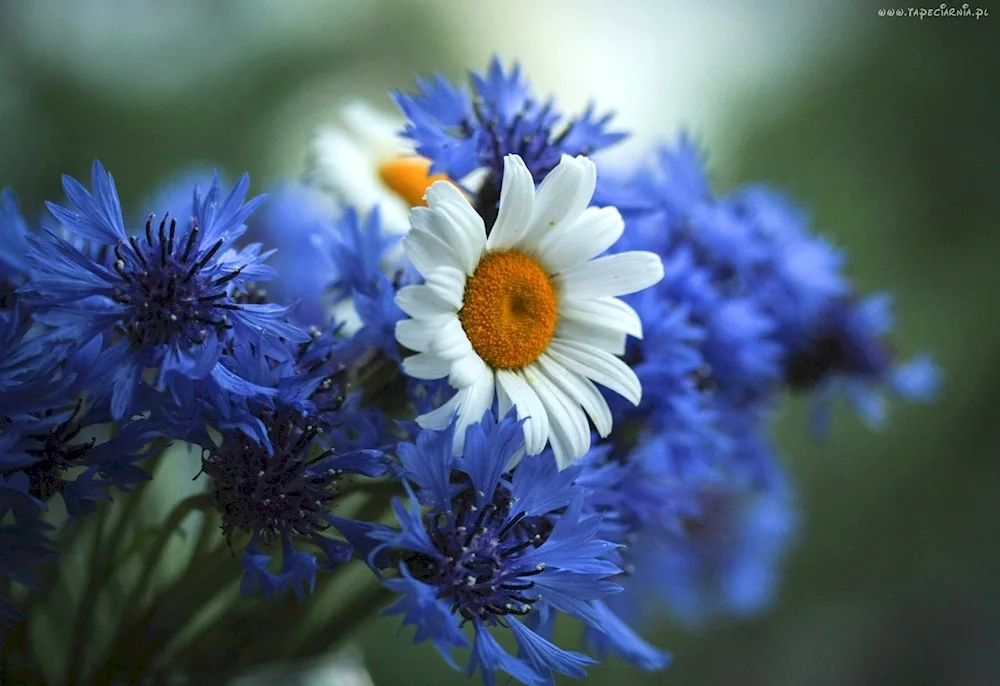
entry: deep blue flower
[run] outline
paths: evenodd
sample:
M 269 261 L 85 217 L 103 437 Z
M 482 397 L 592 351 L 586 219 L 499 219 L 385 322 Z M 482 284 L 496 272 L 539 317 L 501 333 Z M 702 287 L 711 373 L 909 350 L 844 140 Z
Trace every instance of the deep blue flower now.
M 686 624 L 698 624 L 718 616 L 744 617 L 758 613 L 772 602 L 780 577 L 781 564 L 797 527 L 795 513 L 787 487 L 755 488 L 743 481 L 708 485 L 700 494 L 700 513 L 685 520 L 681 533 L 665 538 L 637 537 L 632 547 L 636 554 L 630 559 L 634 575 L 625 585 L 622 602 L 647 603 L 655 591 L 673 616 Z
M 224 344 L 234 336 L 264 335 L 263 342 L 268 345 L 280 338 L 295 341 L 307 340 L 304 332 L 284 321 L 287 309 L 278 305 L 241 303 L 246 283 L 272 278 L 274 272 L 262 263 L 268 255 L 256 243 L 235 251 L 231 244 L 245 232 L 245 220 L 263 200 L 262 196 L 243 203 L 250 180 L 245 174 L 225 198 L 217 179 L 204 197 L 195 189 L 190 221 L 164 217 L 157 223 L 151 215 L 141 236 L 127 236 L 113 179 L 97 161 L 92 168 L 92 195 L 70 176 L 63 179 L 70 207 L 49 204 L 49 209 L 69 233 L 105 248 L 106 259 L 96 259 L 55 234 L 29 239 L 36 277 L 24 287 L 29 303 L 43 310 L 45 323 L 74 333 L 82 344 L 101 334 L 110 343 L 93 365 L 107 387 L 97 389 L 110 394 L 113 418 L 127 417 L 138 409 L 136 403 L 144 369 L 156 369 L 156 388 L 163 391 L 173 376 L 200 378 L 216 373 Z M 280 352 L 278 345 L 268 351 Z
M 602 183 L 600 201 L 619 206 L 628 229 L 615 249 L 648 249 L 663 256 L 666 275 L 662 281 L 642 296 L 685 308 L 689 323 L 701 332 L 698 348 L 706 363 L 699 373 L 726 405 L 766 411 L 774 390 L 783 383 L 795 388 L 821 388 L 824 398 L 832 387 L 844 388 L 869 422 L 875 424 L 884 412 L 879 394 L 870 392 L 881 383 L 900 396 L 927 397 L 936 381 L 933 367 L 925 360 L 911 367 L 894 367 L 882 340 L 889 329 L 887 316 L 853 307 L 850 283 L 842 276 L 843 255 L 822 238 L 812 235 L 806 214 L 776 192 L 754 185 L 719 198 L 713 193 L 699 153 L 689 139 L 683 136 L 675 146 L 660 149 L 651 163 L 626 178 Z
M 611 115 L 596 116 L 591 106 L 581 116 L 568 121 L 556 110 L 552 101 L 539 101 L 532 94 L 517 64 L 506 74 L 498 58 L 493 58 L 486 75 L 470 74 L 471 93 L 438 75 L 432 80 L 417 80 L 418 93 L 410 95 L 396 92 L 393 97 L 408 119 L 404 134 L 415 141 L 418 153 L 432 161 L 431 171 L 459 179 L 480 168 L 489 168 L 497 181 L 502 177 L 504 155 L 519 154 L 537 181 L 557 165 L 562 155 L 590 155 L 623 139 L 626 134 L 608 131 Z
M 300 599 L 312 588 L 319 569 L 330 569 L 350 559 L 353 550 L 348 543 L 326 535 L 332 521 L 331 508 L 352 476 L 380 477 L 389 471 L 380 446 L 378 432 L 366 433 L 370 419 L 358 409 L 354 398 L 341 396 L 345 366 L 337 353 L 348 349 L 352 343 L 317 334 L 308 344 L 303 344 L 293 360 L 273 360 L 261 354 L 259 346 L 237 346 L 221 363 L 261 391 L 231 398 L 227 414 L 208 412 L 206 418 L 218 428 L 223 438 L 218 444 L 196 423 L 190 437 L 203 447 L 202 471 L 212 480 L 211 486 L 227 538 L 236 528 L 251 534 L 243 556 L 244 568 L 243 593 L 249 595 L 258 584 L 267 597 L 280 596 L 291 587 Z M 273 572 L 267 548 L 281 544 L 281 569 Z M 321 564 L 313 552 L 299 549 L 298 537 L 309 538 L 324 556 Z M 211 400 L 206 408 L 226 407 Z
M 702 469 L 677 471 L 662 446 L 671 444 L 669 436 L 651 436 L 622 458 L 608 459 L 609 453 L 596 451 L 585 459 L 581 482 L 593 491 L 586 504 L 606 517 L 605 536 L 622 543 L 620 565 L 628 575 L 619 580 L 626 592 L 606 602 L 608 611 L 632 622 L 651 619 L 650 607 L 665 607 L 675 617 L 687 623 L 697 623 L 716 616 L 745 616 L 762 610 L 774 596 L 783 557 L 794 538 L 796 518 L 791 487 L 752 416 L 722 417 L 729 439 L 697 462 Z M 623 631 L 619 636 L 591 636 L 596 643 L 641 663 L 651 655 Z
M 605 184 L 601 201 L 619 204 L 626 222 L 626 232 L 614 249 L 644 249 L 658 253 L 664 260 L 664 279 L 646 292 L 627 301 L 634 306 L 640 303 L 648 310 L 683 311 L 703 362 L 697 374 L 733 404 L 758 405 L 781 376 L 781 347 L 775 339 L 776 323 L 740 277 L 741 270 L 754 271 L 748 265 L 765 252 L 741 223 L 715 206 L 690 143 L 683 139 L 676 151 L 661 150 L 651 170 L 644 169 L 619 187 Z M 644 318 L 642 323 L 655 325 L 655 319 Z M 656 341 L 641 346 L 656 350 Z
M 790 350 L 785 369 L 786 383 L 795 390 L 817 390 L 817 401 L 813 427 L 820 432 L 824 431 L 829 420 L 830 402 L 840 394 L 844 395 L 867 424 L 873 428 L 880 428 L 886 414 L 885 391 L 904 399 L 926 401 L 932 398 L 939 382 L 939 372 L 929 356 L 922 355 L 907 363 L 899 364 L 886 340 L 892 326 L 892 300 L 887 294 L 877 294 L 861 300 L 843 299 L 831 302 L 813 330 L 803 340 L 800 348 Z
M 4 188 L 0 194 L 0 309 L 8 309 L 13 306 L 16 290 L 28 280 L 30 269 L 26 259 L 27 253 L 27 238 L 29 231 L 27 223 L 23 217 L 16 197 L 11 190 Z
M 379 451 L 369 450 L 341 454 L 332 449 L 313 454 L 316 427 L 296 421 L 296 416 L 277 413 L 268 423 L 271 453 L 240 431 L 224 431 L 220 445 L 206 448 L 202 469 L 212 480 L 211 488 L 223 520 L 223 532 L 228 536 L 238 528 L 252 536 L 244 554 L 245 573 L 243 591 L 247 596 L 258 583 L 267 597 L 280 596 L 291 587 L 301 599 L 305 588 L 311 589 L 320 566 L 313 553 L 299 550 L 292 537 L 307 537 L 321 550 L 325 558 L 323 568 L 330 569 L 350 559 L 352 550 L 347 543 L 329 537 L 325 532 L 330 526 L 330 509 L 349 475 L 380 476 L 387 471 Z M 282 547 L 282 568 L 277 573 L 267 570 L 271 557 L 260 549 L 279 543 Z
M 270 200 L 251 220 L 250 227 L 256 238 L 278 249 L 268 263 L 276 269 L 277 277 L 267 285 L 271 301 L 294 306 L 292 313 L 294 321 L 322 328 L 329 324 L 337 296 L 332 287 L 339 270 L 335 260 L 337 227 L 333 220 L 333 204 L 314 190 L 300 184 L 290 183 L 281 186 L 272 194 Z M 351 260 L 352 269 L 357 269 L 357 260 Z
M 416 625 L 416 640 L 431 639 L 451 665 L 450 649 L 468 645 L 459 626 L 472 623 L 474 638 L 467 672 L 481 670 L 485 682 L 493 685 L 498 669 L 527 684 L 551 684 L 554 672 L 581 677 L 592 658 L 559 648 L 532 627 L 542 617 L 558 611 L 575 617 L 599 629 L 603 624 L 592 603 L 619 591 L 607 578 L 620 570 L 607 559 L 616 546 L 598 537 L 601 517 L 582 513 L 584 490 L 573 482 L 579 470 L 574 466 L 559 472 L 551 453 L 525 459 L 509 472 L 510 461 L 523 450 L 523 424 L 509 417 L 498 423 L 488 411 L 481 423 L 469 427 L 463 456 L 451 457 L 454 426 L 445 432 L 422 431 L 415 443 L 400 443 L 397 452 L 404 481 L 419 488 L 408 504 L 396 499 L 394 509 L 400 528 L 372 527 L 368 535 L 382 544 L 369 552 L 369 562 L 379 558 L 397 569 L 399 575 L 384 582 L 402 596 L 387 612 L 402 615 L 404 623 Z M 505 651 L 491 634 L 492 628 L 509 628 L 519 649 L 516 658 Z
M 333 236 L 330 246 L 335 278 L 330 284 L 335 304 L 334 313 L 346 323 L 345 332 L 354 335 L 357 342 L 373 346 L 397 362 L 400 356 L 395 337 L 395 324 L 406 316 L 395 303 L 395 296 L 401 286 L 409 282 L 410 277 L 404 269 L 398 247 L 400 236 L 384 233 L 379 211 L 375 206 L 364 220 L 354 208 L 348 208 L 334 227 Z
M 821 237 L 812 235 L 806 213 L 775 191 L 761 186 L 752 186 L 738 190 L 721 200 L 723 206 L 749 228 L 751 234 L 762 247 L 761 254 L 742 275 L 747 285 L 746 289 L 775 322 L 775 335 L 784 349 L 794 348 L 814 327 L 830 302 L 844 297 L 850 292 L 850 284 L 843 275 L 844 255 Z
M 22 426 L 21 450 L 34 460 L 31 464 L 23 466 L 21 471 L 28 476 L 32 495 L 44 501 L 59 493 L 71 519 L 94 512 L 98 500 L 112 500 L 108 490 L 114 488 L 126 492 L 135 484 L 153 478 L 137 464 L 151 455 L 154 440 L 162 436 L 162 431 L 151 422 L 142 419 L 117 426 L 110 431 L 110 419 L 105 408 L 96 407 L 83 412 L 81 400 L 74 407 L 42 414 L 34 425 Z
M 400 236 L 384 232 L 378 207 L 376 206 L 363 218 L 354 207 L 348 208 L 342 215 L 331 233 L 333 238 L 330 244 L 330 257 L 334 266 L 334 279 L 329 285 L 336 299 L 346 299 L 356 292 L 372 295 L 380 278 L 384 276 L 383 267 L 390 253 L 399 242 Z

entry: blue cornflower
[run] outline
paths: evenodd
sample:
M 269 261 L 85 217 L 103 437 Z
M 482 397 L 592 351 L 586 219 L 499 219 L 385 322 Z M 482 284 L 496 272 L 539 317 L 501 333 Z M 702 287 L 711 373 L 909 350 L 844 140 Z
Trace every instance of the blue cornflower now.
M 774 321 L 776 338 L 785 350 L 794 347 L 812 330 L 830 302 L 848 296 L 850 285 L 842 273 L 845 256 L 824 239 L 811 234 L 808 217 L 803 211 L 777 192 L 763 186 L 751 186 L 739 189 L 721 200 L 724 207 L 750 229 L 751 234 L 762 247 L 762 257 L 751 264 L 740 277 L 746 282 L 746 290 Z
M 9 313 L 0 312 L 0 346 L 4 351 L 0 364 L 0 477 L 19 475 L 27 480 L 26 492 L 43 503 L 59 493 L 71 518 L 93 511 L 95 499 L 110 499 L 106 489 L 128 490 L 130 485 L 151 478 L 136 464 L 147 456 L 152 442 L 163 434 L 160 426 L 143 419 L 119 425 L 110 433 L 111 418 L 106 404 L 85 402 L 82 393 L 91 377 L 88 371 L 100 349 L 100 339 L 76 349 L 53 332 L 31 337 L 28 322 L 22 319 L 17 306 Z
M 314 190 L 300 184 L 290 183 L 281 186 L 272 194 L 270 200 L 251 220 L 250 227 L 256 238 L 278 249 L 269 262 L 276 271 L 278 277 L 267 285 L 272 301 L 294 306 L 292 316 L 295 321 L 322 328 L 328 324 L 334 311 L 334 295 L 331 286 L 338 272 L 338 266 L 334 259 L 336 231 L 331 222 L 333 211 L 332 203 Z
M 527 684 L 551 684 L 554 672 L 581 677 L 592 658 L 557 647 L 544 636 L 552 614 L 561 611 L 600 629 L 601 616 L 592 603 L 619 591 L 607 578 L 620 570 L 607 558 L 616 547 L 598 536 L 602 518 L 582 513 L 584 490 L 573 482 L 579 471 L 574 465 L 559 472 L 551 452 L 525 459 L 508 472 L 511 460 L 523 452 L 523 425 L 509 416 L 498 423 L 488 411 L 481 422 L 468 428 L 463 457 L 451 457 L 454 426 L 443 432 L 424 431 L 414 443 L 400 443 L 397 452 L 404 481 L 419 487 L 408 505 L 396 499 L 394 509 L 400 529 L 370 526 L 368 536 L 381 544 L 369 551 L 368 560 L 396 567 L 399 575 L 384 582 L 402 596 L 386 613 L 403 615 L 404 624 L 416 625 L 416 641 L 430 639 L 451 665 L 450 649 L 469 645 L 460 627 L 471 623 L 474 636 L 468 670 L 470 675 L 480 668 L 485 682 L 492 685 L 498 669 Z M 517 658 L 507 653 L 490 633 L 496 627 L 509 628 L 519 649 Z
M 823 316 L 797 349 L 790 350 L 785 367 L 786 383 L 795 390 L 818 390 L 814 427 L 819 432 L 823 432 L 828 424 L 830 402 L 842 392 L 869 426 L 879 428 L 886 415 L 884 390 L 904 399 L 926 401 L 932 398 L 939 382 L 939 372 L 929 355 L 922 355 L 907 363 L 899 364 L 885 339 L 892 326 L 892 302 L 888 294 L 876 294 L 860 300 L 846 298 L 829 303 Z
M 685 623 L 695 625 L 715 617 L 744 617 L 759 613 L 771 603 L 780 578 L 782 562 L 796 531 L 796 515 L 788 486 L 772 482 L 767 486 L 755 486 L 745 481 L 736 479 L 704 486 L 699 493 L 699 510 L 696 515 L 683 519 L 681 531 L 666 537 L 637 536 L 631 547 L 630 568 L 633 572 L 620 599 L 621 603 L 647 604 L 655 592 L 674 617 Z
M 21 469 L 29 478 L 31 494 L 45 501 L 57 493 L 63 498 L 67 513 L 73 518 L 94 512 L 97 500 L 111 500 L 108 490 L 113 487 L 128 492 L 132 485 L 153 478 L 137 464 L 150 455 L 154 440 L 162 436 L 162 430 L 152 422 L 140 420 L 117 426 L 112 433 L 108 428 L 111 419 L 105 408 L 94 407 L 84 413 L 82 401 L 78 401 L 72 408 L 40 416 L 35 424 L 22 426 L 21 449 L 35 461 Z
M 626 222 L 626 232 L 614 249 L 648 249 L 660 255 L 664 263 L 665 278 L 642 297 L 659 299 L 666 306 L 684 306 L 688 321 L 699 333 L 698 347 L 704 363 L 698 373 L 731 403 L 749 406 L 760 403 L 781 377 L 781 347 L 776 339 L 777 324 L 769 308 L 757 298 L 755 282 L 763 260 L 773 252 L 738 213 L 714 199 L 701 159 L 691 141 L 683 136 L 675 147 L 659 149 L 652 164 L 623 181 L 605 182 L 599 194 L 601 202 L 618 205 Z
M 141 236 L 127 236 L 113 178 L 95 161 L 92 171 L 92 193 L 68 176 L 62 181 L 71 206 L 47 205 L 68 232 L 104 249 L 94 258 L 53 233 L 29 239 L 36 276 L 23 289 L 30 304 L 42 310 L 46 324 L 64 328 L 84 343 L 101 334 L 109 344 L 94 363 L 99 378 L 105 379 L 114 419 L 133 414 L 144 369 L 157 369 L 156 388 L 163 391 L 174 375 L 198 379 L 215 373 L 225 342 L 233 336 L 264 334 L 263 342 L 269 345 L 277 338 L 303 342 L 307 334 L 282 320 L 288 309 L 275 304 L 245 304 L 240 297 L 249 281 L 271 279 L 274 271 L 262 263 L 269 253 L 262 254 L 258 243 L 236 251 L 231 244 L 245 232 L 245 220 L 263 200 L 262 196 L 243 203 L 250 180 L 245 174 L 225 198 L 217 179 L 204 197 L 195 190 L 190 221 L 164 218 L 157 224 L 151 215 Z
M 337 299 L 346 299 L 356 292 L 371 295 L 377 283 L 384 274 L 383 266 L 394 247 L 398 245 L 400 236 L 384 232 L 379 209 L 376 205 L 364 218 L 353 208 L 348 208 L 340 218 L 331 234 L 333 238 L 330 244 L 330 257 L 334 266 L 335 280 L 329 285 Z
M 258 583 L 267 597 L 281 596 L 291 587 L 301 600 L 307 588 L 312 589 L 320 564 L 312 553 L 298 549 L 293 537 L 308 537 L 325 555 L 324 569 L 330 569 L 350 559 L 352 551 L 348 544 L 324 534 L 330 525 L 330 508 L 347 476 L 353 474 L 375 477 L 387 473 L 379 451 L 363 450 L 346 453 L 327 450 L 315 454 L 313 449 L 318 430 L 293 414 L 280 412 L 266 419 L 272 453 L 240 431 L 224 431 L 219 446 L 206 447 L 201 470 L 213 480 L 211 488 L 223 520 L 223 533 L 229 536 L 238 528 L 251 535 L 243 556 L 245 571 L 242 592 L 248 596 Z M 260 547 L 282 545 L 282 568 L 276 573 L 268 569 L 271 559 Z
M 595 451 L 585 459 L 581 483 L 593 490 L 586 505 L 605 516 L 605 536 L 623 543 L 619 564 L 628 574 L 619 580 L 626 592 L 606 602 L 608 610 L 623 618 L 641 620 L 648 616 L 651 605 L 665 605 L 675 617 L 692 624 L 717 615 L 746 615 L 761 610 L 771 599 L 779 577 L 780 563 L 795 535 L 796 519 L 791 489 L 755 418 L 742 413 L 737 416 L 721 416 L 729 438 L 701 456 L 699 470 L 677 470 L 664 449 L 672 440 L 667 434 L 649 437 L 623 458 Z M 596 643 L 628 657 L 635 647 L 631 642 L 619 643 L 614 636 L 593 635 Z M 647 652 L 640 651 L 633 657 L 643 659 Z
M 29 276 L 30 268 L 26 260 L 28 226 L 22 215 L 16 196 L 11 190 L 4 188 L 0 194 L 0 309 L 9 309 L 13 305 L 17 288 L 25 283 Z
M 293 314 L 296 321 L 323 328 L 333 319 L 339 323 L 341 334 L 359 338 L 398 359 L 393 326 L 403 315 L 393 300 L 404 273 L 398 236 L 385 232 L 378 206 L 364 216 L 351 206 L 334 219 L 332 210 L 313 190 L 299 186 L 287 186 L 279 191 L 276 198 L 262 214 L 256 228 L 279 248 L 274 262 L 279 274 L 275 291 L 276 300 L 295 307 Z
M 336 278 L 330 285 L 335 299 L 335 315 L 346 320 L 345 332 L 354 335 L 356 340 L 373 346 L 395 360 L 399 360 L 399 348 L 395 339 L 395 324 L 406 316 L 394 302 L 399 288 L 410 279 L 403 269 L 398 248 L 399 236 L 384 232 L 378 207 L 373 207 L 364 220 L 354 208 L 348 208 L 336 225 L 330 247 Z
M 623 139 L 625 134 L 608 130 L 611 115 L 596 117 L 592 105 L 580 116 L 567 122 L 551 101 L 540 102 L 532 94 L 517 64 L 506 74 L 498 58 L 493 58 L 486 75 L 470 74 L 471 93 L 438 75 L 432 80 L 417 80 L 419 93 L 411 95 L 396 92 L 393 97 L 408 119 L 404 134 L 415 141 L 418 153 L 431 160 L 433 173 L 444 173 L 453 179 L 460 179 L 480 168 L 488 168 L 498 183 L 503 173 L 503 157 L 509 154 L 519 154 L 537 181 L 558 164 L 563 154 L 588 156 Z
M 300 599 L 313 587 L 317 571 L 334 567 L 351 558 L 351 545 L 324 534 L 331 524 L 331 508 L 351 474 L 377 478 L 387 473 L 389 468 L 375 436 L 361 449 L 358 434 L 370 437 L 368 416 L 358 411 L 353 397 L 345 399 L 341 394 L 340 376 L 345 364 L 338 354 L 350 349 L 350 343 L 317 333 L 309 343 L 302 345 L 292 361 L 271 359 L 261 353 L 259 346 L 238 345 L 222 363 L 261 391 L 244 397 L 232 396 L 228 407 L 212 401 L 208 405 L 228 412 L 206 415 L 218 428 L 223 438 L 217 444 L 202 427 L 191 432 L 191 438 L 203 447 L 202 471 L 213 480 L 211 486 L 227 538 L 236 528 L 251 534 L 242 558 L 245 568 L 243 591 L 248 596 L 258 584 L 267 597 L 280 596 L 291 587 Z M 279 543 L 282 549 L 282 568 L 276 572 L 269 570 L 271 556 L 263 549 Z M 313 553 L 299 549 L 296 537 L 308 537 L 326 557 L 322 565 Z

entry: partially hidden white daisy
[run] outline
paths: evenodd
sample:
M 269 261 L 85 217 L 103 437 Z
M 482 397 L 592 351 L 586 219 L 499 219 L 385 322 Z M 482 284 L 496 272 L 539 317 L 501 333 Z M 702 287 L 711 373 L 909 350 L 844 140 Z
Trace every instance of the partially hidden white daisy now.
M 498 216 L 488 238 L 483 220 L 460 191 L 448 183 L 434 183 L 426 192 L 427 207 L 412 209 L 410 233 L 402 240 L 405 252 L 426 283 L 402 288 L 395 301 L 410 318 L 398 322 L 395 335 L 400 344 L 418 353 L 403 359 L 405 373 L 426 380 L 446 378 L 458 393 L 441 407 L 416 419 L 423 428 L 445 428 L 457 413 L 454 453 L 462 451 L 466 427 L 491 407 L 496 396 L 501 417 L 512 407 L 525 422 L 526 454 L 538 454 L 550 443 L 561 469 L 589 450 L 591 431 L 587 415 L 601 436 L 610 434 L 612 414 L 595 381 L 638 405 L 642 387 L 634 372 L 621 360 L 627 335 L 643 336 L 637 312 L 616 297 L 648 288 L 664 276 L 660 257 L 650 252 L 627 252 L 598 257 L 619 239 L 625 226 L 616 207 L 588 208 L 596 185 L 596 167 L 588 158 L 565 156 L 536 189 L 530 173 L 519 156 L 506 156 Z
M 416 154 L 411 142 L 398 134 L 404 123 L 362 102 L 358 101 L 346 105 L 341 112 L 343 128 L 331 127 L 319 129 L 314 136 L 311 153 L 309 177 L 327 191 L 343 206 L 352 206 L 364 211 L 378 205 L 383 227 L 389 232 L 403 234 L 409 229 L 408 214 L 412 207 L 425 205 L 424 195 L 429 186 L 437 180 L 446 180 L 445 175 L 430 175 L 430 161 Z

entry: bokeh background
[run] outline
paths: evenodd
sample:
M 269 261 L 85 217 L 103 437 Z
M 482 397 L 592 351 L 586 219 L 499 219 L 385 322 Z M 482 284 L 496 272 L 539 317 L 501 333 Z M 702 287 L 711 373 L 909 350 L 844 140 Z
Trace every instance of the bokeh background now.
M 312 129 L 335 122 L 339 105 L 359 97 L 390 109 L 387 90 L 408 87 L 416 73 L 461 77 L 466 69 L 483 69 L 493 54 L 522 62 L 537 92 L 554 94 L 570 113 L 592 99 L 635 135 L 609 156 L 624 164 L 685 129 L 703 145 L 719 190 L 762 179 L 788 191 L 811 210 L 816 228 L 849 253 L 849 273 L 861 290 L 889 289 L 897 295 L 897 345 L 904 353 L 932 349 L 946 373 L 940 399 L 932 406 L 896 407 L 882 433 L 871 433 L 846 412 L 838 414 L 829 440 L 818 444 L 807 435 L 807 408 L 793 398 L 777 421 L 778 444 L 799 482 L 803 523 L 801 541 L 788 558 L 784 583 L 772 609 L 753 620 L 715 623 L 694 632 L 663 622 L 646 633 L 676 655 L 671 670 L 651 676 L 615 661 L 592 669 L 590 683 L 774 686 L 874 684 L 976 686 L 1000 683 L 1000 269 L 1000 101 L 995 80 L 1000 71 L 1000 6 L 982 19 L 878 16 L 879 2 L 729 2 L 671 3 L 654 0 L 519 0 L 515 1 L 259 0 L 155 3 L 142 0 L 0 0 L 0 184 L 15 187 L 29 215 L 60 195 L 60 173 L 83 177 L 96 156 L 113 172 L 124 201 L 139 216 L 151 210 L 137 204 L 160 183 L 190 166 L 214 165 L 234 176 L 246 169 L 259 191 L 302 172 Z M 358 646 L 374 684 L 459 684 L 466 679 L 448 670 L 430 647 L 395 638 L 396 620 L 368 625 Z

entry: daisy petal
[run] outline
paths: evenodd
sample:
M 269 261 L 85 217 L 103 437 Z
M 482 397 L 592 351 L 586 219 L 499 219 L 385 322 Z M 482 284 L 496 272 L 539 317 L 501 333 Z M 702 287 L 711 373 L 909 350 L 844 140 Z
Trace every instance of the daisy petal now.
M 507 155 L 504 159 L 504 172 L 500 198 L 499 213 L 486 242 L 486 249 L 493 251 L 504 250 L 513 247 L 529 227 L 533 213 L 535 188 L 533 179 L 522 159 L 516 155 Z
M 438 333 L 431 342 L 431 350 L 439 356 L 449 360 L 456 360 L 464 356 L 473 350 L 470 342 L 458 319 L 453 317 L 444 322 Z
M 419 379 L 432 380 L 443 378 L 449 374 L 451 367 L 450 361 L 431 353 L 419 353 L 403 359 L 402 364 L 404 372 L 408 375 Z
M 477 353 L 473 350 L 464 356 L 452 362 L 449 374 L 449 382 L 452 387 L 459 388 L 473 385 L 479 378 L 492 373 Z
M 576 300 L 571 297 L 563 300 L 560 304 L 560 317 L 579 322 L 588 323 L 621 332 L 639 339 L 643 338 L 642 323 L 639 316 L 633 308 L 621 300 L 611 297 L 600 298 L 591 300 Z
M 441 238 L 426 230 L 419 228 L 414 224 L 401 243 L 407 256 L 422 276 L 443 264 L 457 268 L 462 268 L 462 264 L 455 253 Z M 417 210 L 426 210 L 426 208 L 415 208 L 411 214 L 411 223 Z
M 584 343 L 559 339 L 552 339 L 547 352 L 553 359 L 571 371 L 586 377 L 614 391 L 634 404 L 638 406 L 642 393 L 641 384 L 637 376 L 624 362 L 608 352 Z
M 538 251 L 540 259 L 551 273 L 558 273 L 597 257 L 618 241 L 624 230 L 624 222 L 616 207 L 604 207 L 602 208 L 587 208 L 577 220 L 558 226 L 539 243 Z
M 503 389 L 512 404 L 516 409 L 518 419 L 526 419 L 524 426 L 526 454 L 535 455 L 543 451 L 548 440 L 549 432 L 548 418 L 544 407 L 536 393 L 529 384 L 514 372 L 507 370 L 497 370 L 496 375 L 497 384 Z
M 459 410 L 454 439 L 453 452 L 456 456 L 463 451 L 466 434 L 466 430 L 471 424 L 481 421 L 485 412 L 490 409 L 495 394 L 495 379 L 492 370 L 486 369 L 487 373 L 479 378 L 473 385 L 468 388 L 468 395 Z
M 604 326 L 599 321 L 579 320 L 561 318 L 558 322 L 555 332 L 556 337 L 568 340 L 584 341 L 614 355 L 624 355 L 626 346 L 626 333 Z
M 425 281 L 427 286 L 443 300 L 453 307 L 457 311 L 462 308 L 466 279 L 466 274 L 462 271 L 453 267 L 443 266 L 435 269 L 426 275 Z
M 589 379 L 570 371 L 543 352 L 536 362 L 575 402 L 579 403 L 590 418 L 601 437 L 607 437 L 612 430 L 613 420 L 610 408 L 604 396 Z
M 656 283 L 662 279 L 664 272 L 661 258 L 654 253 L 642 251 L 632 251 L 602 257 L 573 267 L 554 277 L 553 282 L 556 286 L 577 299 L 624 295 L 642 290 Z
M 539 365 L 532 365 L 520 372 L 537 393 L 549 416 L 550 430 L 550 439 L 553 443 L 553 451 L 560 470 L 568 466 L 574 460 L 584 455 L 590 447 L 590 428 L 585 415 L 579 404 L 569 397 L 548 377 Z M 556 437 L 561 446 L 557 448 Z
M 396 323 L 395 333 L 396 339 L 401 345 L 416 352 L 428 352 L 432 341 L 439 331 L 445 320 L 444 316 L 419 319 L 403 319 Z
M 478 254 L 474 250 L 474 241 L 470 233 L 474 230 L 463 225 L 456 218 L 457 213 L 450 211 L 451 203 L 444 203 L 432 208 L 415 208 L 410 216 L 414 229 L 438 238 L 443 244 L 447 245 L 457 261 L 455 266 L 471 274 L 478 260 Z
M 447 206 L 449 213 L 456 224 L 464 228 L 465 232 L 471 240 L 474 254 L 478 255 L 482 253 L 486 242 L 486 233 L 483 219 L 472 206 L 465 195 L 453 184 L 449 182 L 436 182 L 427 190 L 427 200 L 429 205 L 436 205 Z
M 409 317 L 420 318 L 437 317 L 454 313 L 452 306 L 438 295 L 429 287 L 425 285 L 409 285 L 401 288 L 395 297 L 395 302 Z
M 416 419 L 417 424 L 424 429 L 439 430 L 443 430 L 447 428 L 451 422 L 457 410 L 465 400 L 469 393 L 469 388 L 459 390 L 446 402 L 438 408 L 432 411 L 419 416 Z
M 544 238 L 551 234 L 552 230 L 565 222 L 571 222 L 578 217 L 590 203 L 596 186 L 596 167 L 592 161 L 583 157 L 574 158 L 564 154 L 561 161 L 544 179 L 537 190 L 533 214 L 527 239 L 531 242 L 531 248 L 537 247 Z

